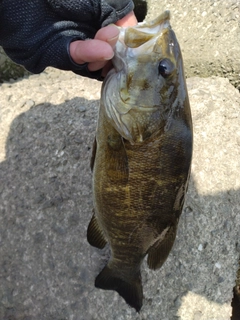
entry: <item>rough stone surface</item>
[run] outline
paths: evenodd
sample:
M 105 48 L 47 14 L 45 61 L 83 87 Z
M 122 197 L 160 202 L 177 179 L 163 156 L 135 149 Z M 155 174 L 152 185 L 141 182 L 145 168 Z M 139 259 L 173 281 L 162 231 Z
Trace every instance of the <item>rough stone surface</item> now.
M 232 84 L 240 90 L 240 57 L 239 53 L 240 49 L 240 4 L 239 0 L 229 0 L 225 1 L 219 0 L 211 0 L 207 1 L 199 0 L 148 0 L 149 9 L 148 18 L 153 19 L 163 11 L 168 8 L 171 12 L 171 23 L 177 35 L 181 45 L 184 57 L 185 65 L 185 69 L 187 77 L 197 76 L 206 77 L 214 75 L 228 78 Z M 7 59 L 0 50 L 0 81 L 19 76 L 24 72 L 24 69 L 17 67 L 8 59 Z
M 100 83 L 65 72 L 48 69 L 43 74 L 11 83 L 1 84 L 0 107 L 0 256 L 0 319 L 9 320 L 92 320 L 97 319 L 138 320 L 230 320 L 232 292 L 235 283 L 239 254 L 240 206 L 239 202 L 240 192 L 240 94 L 225 78 L 191 78 L 187 81 L 193 116 L 194 130 L 194 152 L 191 181 L 175 244 L 167 261 L 159 271 L 151 271 L 143 263 L 142 272 L 144 291 L 144 305 L 140 315 L 126 305 L 122 298 L 115 292 L 94 289 L 94 279 L 105 263 L 109 254 L 108 250 L 103 251 L 90 247 L 86 240 L 86 229 L 92 213 L 91 174 L 89 164 L 92 143 L 96 126 Z

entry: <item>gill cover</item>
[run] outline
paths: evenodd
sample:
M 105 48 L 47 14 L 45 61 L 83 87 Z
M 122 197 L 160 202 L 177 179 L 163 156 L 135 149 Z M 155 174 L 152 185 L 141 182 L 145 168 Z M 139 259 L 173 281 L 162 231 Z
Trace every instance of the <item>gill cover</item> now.
M 121 28 L 119 39 L 116 45 L 113 61 L 114 69 L 111 70 L 104 81 L 102 91 L 102 104 L 108 117 L 113 125 L 120 135 L 133 144 L 144 141 L 146 135 L 144 134 L 155 114 L 159 117 L 159 113 L 166 114 L 172 110 L 170 104 L 173 104 L 174 88 L 176 84 L 176 79 L 177 61 L 180 55 L 180 50 L 174 33 L 171 28 L 169 21 L 170 17 L 169 11 L 166 11 L 151 23 L 147 22 L 139 23 L 136 27 Z M 148 136 L 156 130 L 159 123 L 156 123 L 156 128 L 152 125 L 151 131 Z

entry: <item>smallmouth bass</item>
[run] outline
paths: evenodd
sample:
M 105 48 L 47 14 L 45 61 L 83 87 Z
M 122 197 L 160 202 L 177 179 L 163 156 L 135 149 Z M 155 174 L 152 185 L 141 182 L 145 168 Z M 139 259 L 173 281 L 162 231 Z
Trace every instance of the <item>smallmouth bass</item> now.
M 89 244 L 102 249 L 108 242 L 111 249 L 111 257 L 108 263 L 96 278 L 94 285 L 98 288 L 117 291 L 129 305 L 139 312 L 142 306 L 143 294 L 140 269 L 142 261 L 146 255 L 149 268 L 154 270 L 160 268 L 167 258 L 175 240 L 179 218 L 182 211 L 190 173 L 193 140 L 191 114 L 180 48 L 174 32 L 169 24 L 170 14 L 166 11 L 152 22 L 143 22 L 134 27 L 122 28 L 116 47 L 113 62 L 114 68 L 108 74 L 102 86 L 98 123 L 92 157 L 94 214 L 88 226 L 87 237 Z

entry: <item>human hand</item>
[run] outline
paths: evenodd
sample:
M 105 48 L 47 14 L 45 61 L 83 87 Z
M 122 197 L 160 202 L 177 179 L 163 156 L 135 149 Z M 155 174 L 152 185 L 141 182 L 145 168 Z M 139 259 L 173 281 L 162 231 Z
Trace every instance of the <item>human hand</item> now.
M 70 45 L 70 55 L 74 62 L 78 64 L 83 64 L 87 62 L 89 71 L 94 71 L 102 69 L 102 75 L 104 78 L 111 67 L 111 60 L 114 55 L 114 48 L 118 39 L 119 34 L 119 30 L 114 24 L 101 28 L 95 35 L 94 39 L 73 41 Z M 132 11 L 122 19 L 116 22 L 116 25 L 124 27 L 127 26 L 133 26 L 137 24 L 137 20 L 135 15 Z

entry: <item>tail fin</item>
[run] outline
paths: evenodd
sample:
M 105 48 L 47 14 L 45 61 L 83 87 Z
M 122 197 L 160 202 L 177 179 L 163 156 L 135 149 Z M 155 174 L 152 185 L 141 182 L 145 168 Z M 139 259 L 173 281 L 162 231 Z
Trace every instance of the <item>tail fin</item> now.
M 138 313 L 142 306 L 143 293 L 142 289 L 141 276 L 139 271 L 132 280 L 128 281 L 119 277 L 119 272 L 116 271 L 106 266 L 100 273 L 96 278 L 95 283 L 95 287 L 107 290 L 114 290 L 118 292 L 120 296 L 122 296 L 125 300 L 131 307 L 135 308 Z

